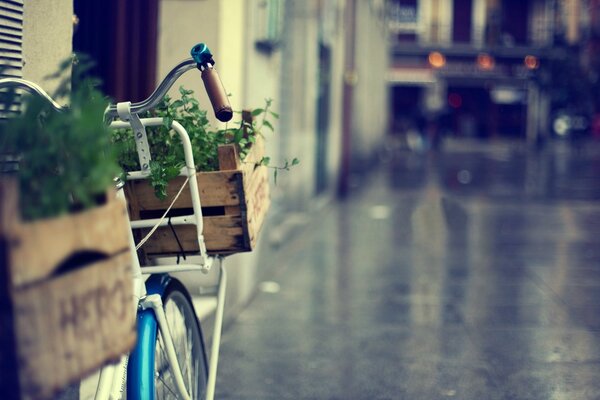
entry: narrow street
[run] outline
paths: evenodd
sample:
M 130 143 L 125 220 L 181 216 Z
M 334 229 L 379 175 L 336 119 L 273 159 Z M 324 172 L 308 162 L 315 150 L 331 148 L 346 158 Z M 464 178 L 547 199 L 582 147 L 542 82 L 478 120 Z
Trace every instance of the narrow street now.
M 440 153 L 417 154 L 402 150 L 392 152 L 372 175 L 364 177 L 349 200 L 328 205 L 312 217 L 308 227 L 284 250 L 272 282 L 264 287 L 224 333 L 217 386 L 219 399 L 545 399 L 597 399 L 600 392 L 600 179 L 600 152 L 585 144 L 579 150 L 560 144 L 537 153 L 513 144 L 486 144 L 478 147 L 454 143 Z

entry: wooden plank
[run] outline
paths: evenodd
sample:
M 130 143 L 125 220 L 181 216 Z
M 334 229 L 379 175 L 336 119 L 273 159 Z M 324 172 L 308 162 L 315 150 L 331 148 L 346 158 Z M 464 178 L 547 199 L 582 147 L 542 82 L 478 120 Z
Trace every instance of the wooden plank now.
M 241 167 L 241 161 L 237 150 L 238 146 L 234 144 L 219 146 L 218 148 L 219 170 L 223 171 L 228 170 L 239 170 Z M 224 206 L 224 215 L 241 215 L 241 211 L 238 205 L 234 206 Z
M 253 191 L 248 203 L 248 217 L 249 219 L 248 224 L 249 236 L 253 249 L 265 219 L 268 210 L 270 206 L 270 189 L 267 176 L 264 180 L 259 180 L 259 186 Z
M 207 250 L 212 253 L 218 252 L 222 250 L 247 251 L 246 246 L 244 246 L 244 233 L 242 221 L 239 216 L 212 216 L 203 218 L 204 226 L 204 234 Z M 143 247 L 148 255 L 159 254 L 175 254 L 180 253 L 180 249 L 170 227 L 164 227 L 158 229 Z M 179 226 L 175 227 L 178 239 L 187 253 L 197 253 L 199 249 L 197 241 L 195 225 Z
M 268 168 L 264 166 L 255 168 L 255 169 L 252 173 L 247 176 L 244 182 L 246 186 L 245 188 L 245 192 L 248 193 L 248 196 L 254 196 L 254 195 L 258 189 L 258 187 L 264 184 L 268 184 Z
M 251 174 L 255 169 L 257 164 L 261 161 L 264 156 L 265 148 L 264 143 L 264 139 L 259 135 L 251 150 L 247 155 L 245 159 L 242 161 L 241 168 L 245 175 Z
M 114 193 L 109 193 L 107 201 L 104 205 L 76 213 L 30 222 L 21 222 L 18 217 L 19 213 L 16 207 L 16 190 L 12 190 L 11 195 L 6 198 L 6 189 L 4 189 L 4 198 L 9 201 L 1 203 L 3 220 L 2 224 L 6 228 L 3 234 L 9 242 L 9 262 L 12 285 L 17 286 L 28 284 L 48 277 L 62 262 L 75 253 L 82 251 L 95 251 L 110 255 L 117 253 L 128 248 L 128 235 L 127 212 L 124 202 L 116 198 Z
M 135 316 L 132 303 L 133 289 L 131 282 L 131 256 L 128 251 L 111 258 L 40 283 L 13 291 L 15 315 L 15 330 L 18 341 L 18 351 L 20 383 L 24 398 L 48 398 L 58 390 L 78 380 L 110 360 L 114 360 L 131 349 L 136 341 Z
M 218 147 L 218 153 L 219 169 L 220 171 L 235 170 L 240 170 L 241 162 L 238 153 L 237 149 L 237 145 L 233 144 L 229 144 L 227 145 L 222 145 Z
M 239 177 L 240 171 L 217 171 L 213 172 L 201 172 L 196 175 L 199 189 L 201 202 L 203 207 L 229 206 L 239 204 Z M 153 189 L 147 181 L 143 180 L 137 181 L 128 181 L 126 187 L 126 195 L 128 199 L 132 198 L 136 198 L 136 205 L 141 210 L 166 210 L 171 203 L 172 199 L 161 200 L 156 197 Z M 188 189 L 184 189 L 178 200 L 174 204 L 173 208 L 192 208 L 192 203 L 191 196 Z M 174 196 L 179 190 L 185 179 L 184 177 L 178 177 L 169 183 L 168 190 L 169 195 Z

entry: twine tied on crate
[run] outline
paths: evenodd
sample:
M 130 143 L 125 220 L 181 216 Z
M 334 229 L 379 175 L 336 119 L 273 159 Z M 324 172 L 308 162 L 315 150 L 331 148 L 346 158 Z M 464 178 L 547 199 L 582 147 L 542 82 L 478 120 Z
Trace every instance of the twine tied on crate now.
M 170 210 L 181 194 L 184 188 L 187 184 L 190 178 L 189 176 L 188 176 L 171 203 L 165 212 L 157 223 L 145 237 L 140 241 L 136 247 L 136 250 L 139 250 L 154 233 L 158 228 L 166 217 Z M 170 218 L 169 220 L 169 226 L 170 224 Z

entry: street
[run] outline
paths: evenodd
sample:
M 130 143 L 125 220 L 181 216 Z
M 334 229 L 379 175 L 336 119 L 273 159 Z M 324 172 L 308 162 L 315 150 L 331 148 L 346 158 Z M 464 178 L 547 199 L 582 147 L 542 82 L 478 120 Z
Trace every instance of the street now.
M 570 399 L 597 399 L 600 392 L 600 189 L 600 152 L 597 144 L 585 144 L 576 150 L 565 143 L 554 143 L 540 151 L 527 149 L 524 144 L 490 142 L 480 145 L 448 142 L 443 152 L 419 154 L 396 148 L 383 155 L 381 165 L 367 176 L 357 178 L 353 194 L 346 201 L 330 203 L 312 216 L 306 228 L 272 261 L 278 263 L 272 281 L 264 283 L 252 302 L 224 332 L 217 385 L 217 399 Z

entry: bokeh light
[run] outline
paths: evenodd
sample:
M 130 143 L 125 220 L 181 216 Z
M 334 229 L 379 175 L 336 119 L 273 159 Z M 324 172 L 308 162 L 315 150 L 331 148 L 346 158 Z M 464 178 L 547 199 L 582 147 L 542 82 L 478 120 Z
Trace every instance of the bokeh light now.
M 539 59 L 536 57 L 532 55 L 527 55 L 524 59 L 524 63 L 527 68 L 531 70 L 536 69 L 539 67 Z
M 446 60 L 443 54 L 439 52 L 435 51 L 429 54 L 428 59 L 431 66 L 435 68 L 441 68 L 446 64 Z
M 484 70 L 490 70 L 494 68 L 495 63 L 493 57 L 488 54 L 484 53 L 482 53 L 477 56 L 477 63 L 480 68 Z

